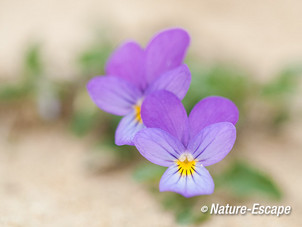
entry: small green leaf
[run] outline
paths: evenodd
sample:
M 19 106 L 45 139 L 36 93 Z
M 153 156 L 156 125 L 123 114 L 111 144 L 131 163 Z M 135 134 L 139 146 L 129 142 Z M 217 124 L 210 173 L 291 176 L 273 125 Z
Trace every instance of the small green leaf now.
M 151 163 L 148 163 L 146 162 L 137 167 L 134 171 L 133 175 L 134 179 L 140 182 L 144 182 L 153 181 L 160 179 L 165 170 L 165 168 Z
M 20 98 L 24 98 L 27 94 L 29 94 L 31 90 L 31 86 L 27 86 L 20 84 L 12 85 L 6 84 L 8 85 L 4 84 L 0 86 L 0 100 L 6 101 L 10 101 L 15 100 Z
M 228 188 L 235 196 L 241 197 L 245 197 L 257 194 L 274 199 L 281 199 L 282 195 L 281 191 L 271 177 L 246 163 L 237 161 L 238 162 L 233 163 L 227 171 L 220 175 L 215 178 L 215 182 L 218 187 Z
M 164 192 L 166 193 L 161 193 L 162 198 L 161 202 L 163 207 L 168 210 L 174 213 L 176 220 L 179 224 L 195 224 L 203 222 L 208 219 L 209 215 L 208 213 L 201 213 L 199 205 L 201 201 L 197 197 L 187 198 L 183 197 L 183 196 L 173 192 Z
M 182 210 L 176 214 L 176 221 L 180 224 L 184 225 L 193 224 L 195 221 L 195 216 L 194 216 L 191 208 L 186 208 Z
M 79 111 L 74 113 L 71 119 L 70 127 L 72 132 L 76 135 L 79 136 L 83 136 L 85 135 L 95 126 L 98 119 L 95 113 L 90 111 Z
M 302 74 L 302 68 L 301 64 L 296 66 L 290 67 L 285 69 L 273 80 L 267 84 L 263 86 L 262 91 L 262 95 L 272 98 L 276 99 L 280 99 L 280 96 L 284 96 L 290 94 L 292 94 L 297 90 L 299 82 L 298 84 L 299 75 L 300 77 Z
M 188 63 L 191 70 L 192 76 L 192 82 L 189 90 L 183 102 L 187 110 L 190 111 L 197 102 L 204 98 L 208 96 L 222 96 L 228 98 L 234 102 L 238 107 L 242 116 L 243 110 L 242 112 L 243 106 L 248 96 L 257 89 L 256 84 L 249 80 L 249 78 L 245 73 L 230 67 L 222 66 L 218 65 L 211 67 L 203 67 L 199 64 L 193 61 Z
M 104 148 L 114 154 L 114 156 L 123 161 L 131 161 L 131 162 L 136 160 L 138 153 L 135 147 L 133 146 L 123 145 L 125 146 L 118 146 L 116 145 L 114 140 L 115 140 L 111 133 L 106 133 L 108 134 L 104 135 L 103 140 L 98 143 L 99 150 L 103 152 Z
M 106 42 L 107 43 L 99 43 L 93 44 L 81 53 L 80 56 L 77 61 L 80 67 L 83 74 L 92 76 L 97 75 L 103 74 L 104 70 L 105 64 L 112 50 L 112 48 L 110 44 Z
M 34 44 L 30 46 L 25 54 L 24 65 L 24 72 L 26 77 L 26 81 L 32 81 L 36 79 L 37 77 L 42 76 L 43 72 L 43 67 L 41 53 L 41 46 L 38 44 Z

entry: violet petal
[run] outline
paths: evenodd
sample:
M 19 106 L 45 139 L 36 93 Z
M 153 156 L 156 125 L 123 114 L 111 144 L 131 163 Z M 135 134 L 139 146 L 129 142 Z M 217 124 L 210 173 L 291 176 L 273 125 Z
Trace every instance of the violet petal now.
M 188 120 L 186 112 L 180 100 L 173 93 L 163 90 L 152 93 L 145 98 L 142 104 L 141 113 L 142 119 L 145 125 L 150 128 L 159 128 L 169 133 L 180 140 L 186 147 L 188 139 Z
M 101 109 L 105 111 L 113 114 L 122 116 L 127 114 L 133 110 L 132 106 L 136 104 L 137 100 L 142 96 L 141 92 L 133 85 L 121 79 L 116 77 L 103 76 L 99 76 L 91 79 L 87 85 L 87 89 L 89 94 L 96 105 Z
M 198 160 L 203 166 L 208 166 L 216 163 L 222 160 L 231 150 L 235 142 L 236 138 L 236 128 L 232 123 L 228 122 L 222 122 L 214 124 L 208 126 L 199 132 L 195 137 L 190 139 L 189 143 L 187 148 L 189 152 L 191 152 L 194 158 Z
M 136 120 L 136 116 L 135 111 L 134 111 L 123 117 L 119 124 L 115 133 L 115 141 L 116 145 L 120 146 L 121 145 L 134 145 L 133 142 L 133 140 L 137 132 L 144 128 L 145 128 L 144 124 Z
M 184 64 L 163 74 L 154 81 L 149 87 L 146 92 L 146 94 L 149 94 L 157 90 L 166 90 L 171 92 L 175 94 L 178 98 L 182 100 L 185 96 L 189 88 L 191 80 L 191 74 L 188 67 Z
M 178 193 L 186 197 L 191 197 L 201 195 L 212 194 L 214 191 L 214 184 L 213 180 L 211 176 L 206 168 L 200 165 L 196 165 L 195 172 L 191 175 L 181 176 L 178 170 L 178 166 L 175 164 L 170 166 L 163 175 L 160 181 L 159 188 L 161 192 L 166 191 L 170 191 Z
M 192 138 L 200 131 L 207 126 L 215 123 L 222 122 L 230 122 L 235 125 L 237 123 L 239 116 L 239 112 L 236 106 L 233 102 L 226 98 L 215 96 L 211 97 L 208 97 L 204 99 L 197 103 L 191 112 L 189 116 L 190 134 Z
M 150 42 L 146 48 L 146 71 L 147 81 L 150 83 L 163 73 L 164 73 L 182 64 L 184 58 L 188 47 L 190 42 L 190 38 L 188 34 L 185 30 L 178 28 L 173 29 L 169 29 L 161 32 L 154 37 Z
M 127 42 L 118 48 L 111 56 L 108 61 L 106 65 L 106 74 L 116 76 L 121 78 L 136 86 L 141 90 L 145 89 L 146 83 L 144 72 L 144 58 L 145 54 L 143 49 L 135 42 Z
M 180 154 L 185 151 L 184 147 L 177 138 L 174 137 L 168 133 L 160 129 L 154 128 L 146 128 L 137 133 L 134 139 L 134 144 L 138 150 L 146 159 L 155 164 L 168 167 L 174 164 L 175 160 L 178 159 Z

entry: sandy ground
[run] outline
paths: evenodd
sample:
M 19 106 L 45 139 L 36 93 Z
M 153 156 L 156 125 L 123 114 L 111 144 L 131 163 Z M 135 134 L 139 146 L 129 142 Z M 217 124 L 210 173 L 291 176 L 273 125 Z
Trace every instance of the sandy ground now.
M 125 168 L 115 172 L 96 176 L 86 170 L 86 161 L 90 149 L 88 144 L 72 136 L 63 127 L 47 127 L 49 128 L 28 130 L 25 135 L 19 136 L 12 142 L 1 141 L 0 146 L 0 226 L 25 226 L 56 226 L 60 227 L 81 226 L 173 226 L 174 221 L 172 216 L 161 210 L 160 206 L 144 188 L 145 187 L 133 181 L 131 169 Z

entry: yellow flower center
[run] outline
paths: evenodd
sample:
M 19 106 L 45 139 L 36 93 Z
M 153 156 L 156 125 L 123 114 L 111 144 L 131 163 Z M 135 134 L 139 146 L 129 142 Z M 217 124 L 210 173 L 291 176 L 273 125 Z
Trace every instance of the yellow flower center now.
M 138 105 L 134 105 L 134 107 L 133 107 L 135 111 L 135 121 L 140 123 L 144 123 L 142 122 L 141 113 L 141 104 L 136 104 Z
M 189 153 L 183 153 L 180 157 L 176 162 L 176 163 L 178 167 L 178 172 L 179 172 L 181 176 L 185 176 L 192 175 L 195 171 L 196 160 L 194 160 L 193 156 Z

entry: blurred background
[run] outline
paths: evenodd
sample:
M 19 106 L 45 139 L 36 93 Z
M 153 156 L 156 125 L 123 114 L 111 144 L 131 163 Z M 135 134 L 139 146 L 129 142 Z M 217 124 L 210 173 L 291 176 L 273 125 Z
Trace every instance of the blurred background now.
M 302 2 L 298 0 L 280 0 L 254 1 L 240 0 L 168 1 L 134 0 L 127 1 L 83 0 L 74 1 L 42 0 L 28 0 L 24 2 L 13 0 L 0 0 L 0 213 L 0 226 L 184 226 L 254 226 L 258 224 L 266 226 L 300 226 L 302 209 L 301 155 L 302 145 L 302 41 Z M 103 74 L 105 62 L 112 50 L 126 40 L 135 40 L 144 46 L 157 31 L 171 27 L 182 27 L 191 34 L 191 43 L 186 61 L 192 73 L 192 82 L 189 92 L 183 102 L 189 112 L 196 102 L 209 95 L 220 95 L 230 98 L 238 106 L 240 113 L 236 145 L 229 155 L 221 162 L 209 167 L 216 185 L 214 194 L 186 199 L 174 193 L 158 193 L 158 182 L 165 169 L 154 165 L 143 159 L 133 147 L 126 146 L 120 147 L 115 146 L 113 137 L 119 118 L 100 111 L 91 101 L 86 90 L 86 82 L 94 76 Z M 199 212 L 201 207 L 212 203 L 253 206 L 252 204 L 292 206 L 292 214 L 279 217 L 249 214 L 242 216 L 210 215 Z

